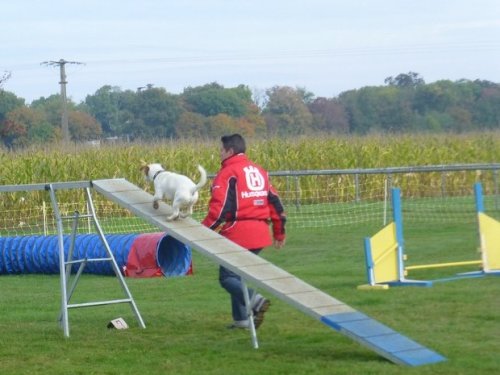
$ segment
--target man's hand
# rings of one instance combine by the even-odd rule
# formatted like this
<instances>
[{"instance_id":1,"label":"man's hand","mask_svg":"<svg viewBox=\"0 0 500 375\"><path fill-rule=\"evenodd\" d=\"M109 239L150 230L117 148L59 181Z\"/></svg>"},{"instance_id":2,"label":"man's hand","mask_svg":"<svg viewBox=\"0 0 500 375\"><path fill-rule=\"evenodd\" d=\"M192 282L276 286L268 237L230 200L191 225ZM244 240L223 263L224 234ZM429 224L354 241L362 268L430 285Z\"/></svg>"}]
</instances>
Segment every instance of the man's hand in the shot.
<instances>
[{"instance_id":1,"label":"man's hand","mask_svg":"<svg viewBox=\"0 0 500 375\"><path fill-rule=\"evenodd\" d=\"M274 243L274 247L277 249L281 249L285 244L285 240L276 240L275 238Z\"/></svg>"}]
</instances>

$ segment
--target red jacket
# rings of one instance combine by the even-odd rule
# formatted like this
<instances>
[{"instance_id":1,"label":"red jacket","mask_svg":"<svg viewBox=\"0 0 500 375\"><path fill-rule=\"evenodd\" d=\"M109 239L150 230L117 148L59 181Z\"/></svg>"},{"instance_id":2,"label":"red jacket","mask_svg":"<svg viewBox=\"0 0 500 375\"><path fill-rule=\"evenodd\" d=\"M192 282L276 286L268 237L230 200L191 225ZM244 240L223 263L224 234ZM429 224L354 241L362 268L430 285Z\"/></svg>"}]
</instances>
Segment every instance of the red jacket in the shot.
<instances>
[{"instance_id":1,"label":"red jacket","mask_svg":"<svg viewBox=\"0 0 500 375\"><path fill-rule=\"evenodd\" d=\"M272 244L272 239L285 240L285 227L286 217L279 196L269 182L268 174L262 167L250 161L246 155L242 153L229 157L223 161L221 169L215 177L212 186L208 213L202 224L214 230L218 229L221 225L220 234L247 249L263 248ZM269 222L272 222L272 237L269 227Z\"/></svg>"}]
</instances>

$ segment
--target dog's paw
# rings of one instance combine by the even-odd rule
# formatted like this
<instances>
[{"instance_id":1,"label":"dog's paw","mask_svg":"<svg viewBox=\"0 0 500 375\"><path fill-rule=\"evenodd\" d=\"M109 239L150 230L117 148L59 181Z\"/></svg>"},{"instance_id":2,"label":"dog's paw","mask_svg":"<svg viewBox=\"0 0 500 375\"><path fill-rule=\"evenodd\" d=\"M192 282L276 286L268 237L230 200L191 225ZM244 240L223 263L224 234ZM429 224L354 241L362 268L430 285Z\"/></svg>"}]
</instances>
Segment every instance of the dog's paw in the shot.
<instances>
[{"instance_id":1,"label":"dog's paw","mask_svg":"<svg viewBox=\"0 0 500 375\"><path fill-rule=\"evenodd\" d=\"M153 207L154 209L158 209L159 208L159 204L158 201L154 201L153 203Z\"/></svg>"}]
</instances>

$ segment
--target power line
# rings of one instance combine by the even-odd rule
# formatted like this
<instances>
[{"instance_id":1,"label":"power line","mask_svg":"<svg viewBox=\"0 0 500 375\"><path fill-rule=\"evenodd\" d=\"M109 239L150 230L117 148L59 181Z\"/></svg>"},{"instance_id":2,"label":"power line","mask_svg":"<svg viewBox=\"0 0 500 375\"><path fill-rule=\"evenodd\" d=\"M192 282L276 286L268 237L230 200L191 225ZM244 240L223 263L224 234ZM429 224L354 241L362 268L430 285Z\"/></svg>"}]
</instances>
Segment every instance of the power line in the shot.
<instances>
[{"instance_id":1,"label":"power line","mask_svg":"<svg viewBox=\"0 0 500 375\"><path fill-rule=\"evenodd\" d=\"M457 51L474 53L481 52L494 52L500 48L500 41L494 40L484 40L472 42L445 42L409 43L405 45L370 45L328 49L294 49L290 50L223 52L196 55L162 56L128 58L124 57L93 60L89 61L95 66L102 65L158 63L163 64L204 64L224 62L246 62L253 61L268 62L279 60L322 58L335 58L378 55L382 56L401 55L430 55L434 56L438 53L448 53ZM7 67L12 71L25 71L35 69L34 63L26 62L20 62ZM60 61L48 61L41 64L54 65L59 65ZM78 64L83 64L72 60L65 63Z\"/></svg>"},{"instance_id":2,"label":"power line","mask_svg":"<svg viewBox=\"0 0 500 375\"><path fill-rule=\"evenodd\" d=\"M300 49L284 50L262 51L234 51L185 56L130 58L123 58L96 60L91 61L95 64L127 64L158 63L162 64L191 63L203 64L215 62L252 61L256 60L261 61L267 61L284 59L321 58L335 58L356 56L377 55L383 55L434 54L437 52L467 51L474 52L482 51L487 52L499 50L500 41L483 41L471 43L464 42L454 43L449 42L443 43L418 43L402 45L375 45L359 46L331 49Z\"/></svg>"},{"instance_id":3,"label":"power line","mask_svg":"<svg viewBox=\"0 0 500 375\"><path fill-rule=\"evenodd\" d=\"M41 65L54 66L59 66L60 70L60 82L61 88L62 108L61 125L62 129L63 139L66 143L69 143L70 139L68 120L67 102L66 89L67 80L66 79L65 64L78 64L80 65L85 63L73 61L67 61L63 59L58 60L60 61L46 61L41 63Z\"/></svg>"}]
</instances>

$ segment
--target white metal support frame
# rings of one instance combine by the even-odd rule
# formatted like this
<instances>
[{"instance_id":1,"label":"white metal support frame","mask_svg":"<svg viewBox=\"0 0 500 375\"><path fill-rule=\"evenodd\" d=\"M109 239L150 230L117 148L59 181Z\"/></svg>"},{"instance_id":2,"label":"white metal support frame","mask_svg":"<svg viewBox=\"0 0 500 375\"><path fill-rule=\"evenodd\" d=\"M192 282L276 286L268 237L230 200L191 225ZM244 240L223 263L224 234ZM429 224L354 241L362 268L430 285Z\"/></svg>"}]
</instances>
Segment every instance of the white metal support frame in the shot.
<instances>
[{"instance_id":1,"label":"white metal support frame","mask_svg":"<svg viewBox=\"0 0 500 375\"><path fill-rule=\"evenodd\" d=\"M89 215L81 215L76 211L73 216L62 217L56 195L57 186L50 184L44 188L49 191L56 221L58 236L59 260L61 295L61 311L59 320L64 332L64 337L69 337L69 324L68 309L75 308L124 303L129 303L132 310L141 328L145 328L144 322L133 298L127 286L97 218L90 191L90 185L84 187L88 206L91 209ZM100 301L74 304L69 303L71 298L86 265L90 262L104 262L106 261L110 262L122 288L126 298L122 299ZM106 258L95 258L73 259L73 253L79 218L90 218L92 221L106 251ZM70 239L70 246L68 250L66 259L64 243L64 228L63 219L73 219L72 231ZM74 264L80 264L74 279L70 287L71 269Z\"/></svg>"}]
</instances>

